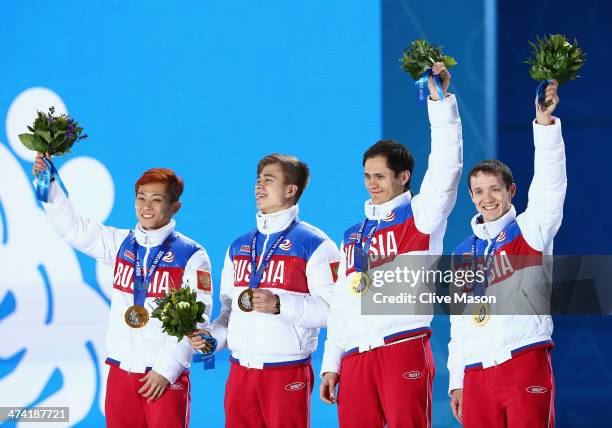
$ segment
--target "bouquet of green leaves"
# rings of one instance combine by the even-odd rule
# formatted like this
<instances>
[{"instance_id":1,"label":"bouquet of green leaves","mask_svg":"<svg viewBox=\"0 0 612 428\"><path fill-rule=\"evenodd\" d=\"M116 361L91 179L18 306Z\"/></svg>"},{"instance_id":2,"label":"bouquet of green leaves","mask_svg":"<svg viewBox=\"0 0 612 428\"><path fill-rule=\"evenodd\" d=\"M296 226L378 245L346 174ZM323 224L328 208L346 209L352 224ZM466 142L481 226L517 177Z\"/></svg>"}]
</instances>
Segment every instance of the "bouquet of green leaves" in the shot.
<instances>
[{"instance_id":1,"label":"bouquet of green leaves","mask_svg":"<svg viewBox=\"0 0 612 428\"><path fill-rule=\"evenodd\" d=\"M433 46L423 39L417 39L410 44L409 48L405 49L400 60L402 64L402 69L411 75L416 81L437 62L443 62L447 69L456 65L457 61L453 57L442 54L442 46ZM440 80L444 81L447 76L441 73Z\"/></svg>"},{"instance_id":2,"label":"bouquet of green leaves","mask_svg":"<svg viewBox=\"0 0 612 428\"><path fill-rule=\"evenodd\" d=\"M74 143L88 138L87 134L83 134L83 128L79 126L77 121L70 116L63 114L55 117L55 107L50 107L48 114L38 111L37 116L32 126L27 127L31 133L23 133L18 136L23 145L28 149L42 153L48 153L51 155L61 155L69 152Z\"/></svg>"},{"instance_id":3,"label":"bouquet of green leaves","mask_svg":"<svg viewBox=\"0 0 612 428\"><path fill-rule=\"evenodd\" d=\"M205 304L196 300L197 293L188 287L184 287L172 291L164 296L155 299L156 309L153 310L152 317L159 319L162 323L163 331L171 336L176 337L178 341L182 340L185 336L189 336L193 331L197 329L197 323L204 323L204 318Z\"/></svg>"},{"instance_id":4,"label":"bouquet of green leaves","mask_svg":"<svg viewBox=\"0 0 612 428\"><path fill-rule=\"evenodd\" d=\"M524 62L531 65L529 73L534 80L543 81L539 84L537 94L539 103L544 111L549 106L552 101L544 103L544 94L547 84L553 79L562 84L570 80L577 78L577 71L583 66L586 56L580 49L575 38L573 44L569 43L564 35L557 34L542 38L536 37L537 43L528 42L533 49L532 55Z\"/></svg>"}]
</instances>

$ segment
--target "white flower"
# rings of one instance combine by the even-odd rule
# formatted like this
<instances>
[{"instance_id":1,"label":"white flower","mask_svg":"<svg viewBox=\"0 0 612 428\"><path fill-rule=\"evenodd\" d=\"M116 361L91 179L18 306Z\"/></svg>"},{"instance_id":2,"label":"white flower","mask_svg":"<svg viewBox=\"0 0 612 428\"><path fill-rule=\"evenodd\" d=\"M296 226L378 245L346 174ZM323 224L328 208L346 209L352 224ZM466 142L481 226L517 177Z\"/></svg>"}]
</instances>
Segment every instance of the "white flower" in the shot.
<instances>
[{"instance_id":1,"label":"white flower","mask_svg":"<svg viewBox=\"0 0 612 428\"><path fill-rule=\"evenodd\" d=\"M190 307L190 304L187 302L179 302L177 306L181 309L188 308Z\"/></svg>"}]
</instances>

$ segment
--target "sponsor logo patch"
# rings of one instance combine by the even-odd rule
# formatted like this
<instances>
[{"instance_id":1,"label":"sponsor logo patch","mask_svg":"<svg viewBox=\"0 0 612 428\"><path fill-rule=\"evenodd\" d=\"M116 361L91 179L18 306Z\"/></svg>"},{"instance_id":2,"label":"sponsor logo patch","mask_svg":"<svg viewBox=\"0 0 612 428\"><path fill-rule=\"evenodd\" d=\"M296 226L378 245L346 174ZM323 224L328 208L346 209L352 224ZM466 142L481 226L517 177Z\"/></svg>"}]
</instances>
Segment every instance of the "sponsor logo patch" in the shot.
<instances>
[{"instance_id":1,"label":"sponsor logo patch","mask_svg":"<svg viewBox=\"0 0 612 428\"><path fill-rule=\"evenodd\" d=\"M357 240L358 234L359 233L351 233L349 237L349 241L352 240Z\"/></svg>"},{"instance_id":2,"label":"sponsor logo patch","mask_svg":"<svg viewBox=\"0 0 612 428\"><path fill-rule=\"evenodd\" d=\"M210 293L212 290L212 284L211 279L210 272L209 272L202 270L197 270L197 288L200 290Z\"/></svg>"},{"instance_id":3,"label":"sponsor logo patch","mask_svg":"<svg viewBox=\"0 0 612 428\"><path fill-rule=\"evenodd\" d=\"M292 244L290 240L289 239L285 239L279 246L279 248L285 251L287 251L291 249L292 248Z\"/></svg>"},{"instance_id":4,"label":"sponsor logo patch","mask_svg":"<svg viewBox=\"0 0 612 428\"><path fill-rule=\"evenodd\" d=\"M496 240L496 242L500 243L504 241L507 237L507 235L505 231L502 231L498 236Z\"/></svg>"},{"instance_id":5,"label":"sponsor logo patch","mask_svg":"<svg viewBox=\"0 0 612 428\"><path fill-rule=\"evenodd\" d=\"M249 253L250 251L250 246L248 245L241 245L240 247L240 251L243 252Z\"/></svg>"},{"instance_id":6,"label":"sponsor logo patch","mask_svg":"<svg viewBox=\"0 0 612 428\"><path fill-rule=\"evenodd\" d=\"M543 394L547 392L549 390L545 387L541 386L530 386L526 388L526 391L533 394Z\"/></svg>"},{"instance_id":7,"label":"sponsor logo patch","mask_svg":"<svg viewBox=\"0 0 612 428\"><path fill-rule=\"evenodd\" d=\"M411 380L415 380L421 378L423 374L421 373L423 372L416 370L412 370L414 371L409 371L404 373L402 376L407 379Z\"/></svg>"},{"instance_id":8,"label":"sponsor logo patch","mask_svg":"<svg viewBox=\"0 0 612 428\"><path fill-rule=\"evenodd\" d=\"M131 251L127 250L125 250L123 255L128 259L132 260L130 261L135 261L136 257L135 256Z\"/></svg>"},{"instance_id":9,"label":"sponsor logo patch","mask_svg":"<svg viewBox=\"0 0 612 428\"><path fill-rule=\"evenodd\" d=\"M295 382L288 384L285 386L285 390L290 391L297 391L302 389L305 387L305 383L301 382Z\"/></svg>"},{"instance_id":10,"label":"sponsor logo patch","mask_svg":"<svg viewBox=\"0 0 612 428\"><path fill-rule=\"evenodd\" d=\"M174 254L170 251L168 251L164 256L161 260L167 263L170 263L174 262L175 258Z\"/></svg>"},{"instance_id":11,"label":"sponsor logo patch","mask_svg":"<svg viewBox=\"0 0 612 428\"><path fill-rule=\"evenodd\" d=\"M168 389L173 390L180 390L184 389L184 385L179 383L172 383L168 385Z\"/></svg>"}]
</instances>

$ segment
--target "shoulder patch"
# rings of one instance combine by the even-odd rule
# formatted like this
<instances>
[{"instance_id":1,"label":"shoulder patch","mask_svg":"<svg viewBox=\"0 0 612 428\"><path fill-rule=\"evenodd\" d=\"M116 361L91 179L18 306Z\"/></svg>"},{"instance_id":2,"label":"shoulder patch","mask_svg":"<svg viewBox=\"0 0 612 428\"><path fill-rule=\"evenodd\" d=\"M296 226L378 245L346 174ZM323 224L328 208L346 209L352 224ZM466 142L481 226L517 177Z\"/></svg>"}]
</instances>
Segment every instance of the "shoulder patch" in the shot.
<instances>
[{"instance_id":1,"label":"shoulder patch","mask_svg":"<svg viewBox=\"0 0 612 428\"><path fill-rule=\"evenodd\" d=\"M205 292L210 293L212 292L212 284L210 272L203 270L198 269L197 272L197 288Z\"/></svg>"}]
</instances>

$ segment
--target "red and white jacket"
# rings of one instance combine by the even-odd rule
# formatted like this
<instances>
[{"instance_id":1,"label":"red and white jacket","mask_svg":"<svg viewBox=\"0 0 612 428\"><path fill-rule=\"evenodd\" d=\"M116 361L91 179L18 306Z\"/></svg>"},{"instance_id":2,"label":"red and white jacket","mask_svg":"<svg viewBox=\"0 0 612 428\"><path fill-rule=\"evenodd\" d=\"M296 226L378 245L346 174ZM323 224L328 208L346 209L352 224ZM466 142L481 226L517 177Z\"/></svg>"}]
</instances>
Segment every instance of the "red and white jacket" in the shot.
<instances>
[{"instance_id":1,"label":"red and white jacket","mask_svg":"<svg viewBox=\"0 0 612 428\"><path fill-rule=\"evenodd\" d=\"M149 266L166 237L175 230L175 220L158 230L146 231L138 224L133 231L108 227L80 216L73 205L54 181L50 190L48 203L42 204L50 222L64 240L78 250L108 265L114 265L113 285L108 330L106 343L108 356L107 363L133 373L143 373L151 369L162 375L172 383L189 365L194 352L186 338L181 341L162 332L161 322L152 317L144 327L136 329L127 326L124 317L126 310L134 304L134 286L133 279L135 256L133 251L135 238L137 252L143 262L144 271ZM197 327L204 328L208 327L212 306L212 288L210 260L204 248L180 233L176 233L177 238L160 262L157 270L149 286L144 306L150 314L155 308L154 298L163 296L173 288L190 287L197 291L197 299L205 304L205 322Z\"/></svg>"},{"instance_id":2,"label":"red and white jacket","mask_svg":"<svg viewBox=\"0 0 612 428\"><path fill-rule=\"evenodd\" d=\"M326 326L329 310L329 303L336 278L340 257L336 246L322 231L301 221L288 233L271 258L258 287L278 295L280 300L280 315L256 312L242 312L237 303L239 294L248 288L251 270L250 249L255 230L241 236L232 243L227 252L221 279L221 311L219 316L212 324L211 332L218 342L218 351L226 345L231 352L233 361L250 368L261 368L306 363L317 347L319 328ZM280 235L294 220L298 221L298 207L295 205L285 210L269 214L257 213L257 230L260 234L257 240L258 267L267 251Z\"/></svg>"},{"instance_id":3,"label":"red and white jacket","mask_svg":"<svg viewBox=\"0 0 612 428\"><path fill-rule=\"evenodd\" d=\"M553 239L561 225L567 184L565 151L561 130L561 121L554 117L554 124L545 126L532 122L535 148L534 175L529 191L527 209L517 217L514 206L504 215L496 221L483 223L480 215L474 216L471 222L474 235L469 237L457 247L454 253L454 264L456 269L469 268L461 263L475 244L477 260L485 258L496 247L491 265L487 295L496 294L514 308L519 308L516 315L491 315L486 323L477 323L471 315L451 315L451 340L449 344L448 368L450 372L449 391L463 387L464 370L476 367L486 368L501 364L519 353L535 347L552 347L553 322L551 316L536 309L546 307L544 284L550 284L552 279L552 264L542 262L542 256L553 254ZM520 310L521 305L529 310Z\"/></svg>"},{"instance_id":4,"label":"red and white jacket","mask_svg":"<svg viewBox=\"0 0 612 428\"><path fill-rule=\"evenodd\" d=\"M455 204L457 188L462 168L462 129L455 96L450 94L443 102L428 100L428 109L431 128L431 150L427 170L418 195L413 197L408 191L381 205L375 205L370 201L365 202L365 215L368 220L363 232L363 242L372 227L378 227L371 240L369 255L377 260L377 267L391 261L399 254L441 255L447 218ZM343 255L338 280L330 310L327 338L321 372L339 372L342 357L347 352L363 352L399 340L430 333L429 328L433 315L361 315L361 297L353 295L350 289L350 280L355 273L354 260L354 247L362 221L347 229L344 235L342 250Z\"/></svg>"}]
</instances>

